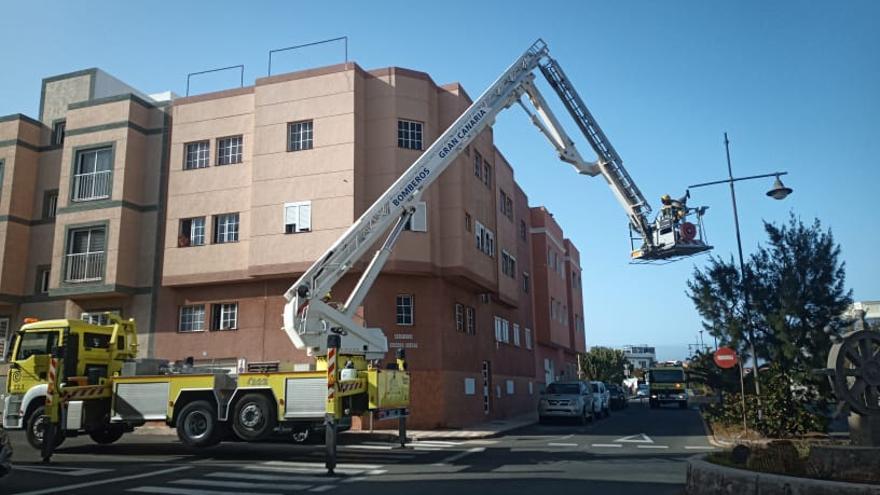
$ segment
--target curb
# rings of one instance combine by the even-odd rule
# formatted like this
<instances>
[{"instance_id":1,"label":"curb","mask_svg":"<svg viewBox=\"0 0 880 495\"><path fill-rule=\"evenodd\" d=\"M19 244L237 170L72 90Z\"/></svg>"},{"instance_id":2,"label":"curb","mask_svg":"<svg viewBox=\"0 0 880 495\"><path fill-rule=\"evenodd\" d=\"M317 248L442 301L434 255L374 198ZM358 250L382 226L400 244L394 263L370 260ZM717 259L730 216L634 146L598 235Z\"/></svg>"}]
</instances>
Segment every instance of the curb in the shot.
<instances>
[{"instance_id":1,"label":"curb","mask_svg":"<svg viewBox=\"0 0 880 495\"><path fill-rule=\"evenodd\" d=\"M729 449L737 444L734 442L719 440L714 434L714 433L703 416L701 411L699 415L705 432L706 434L707 442L711 445L718 448Z\"/></svg>"},{"instance_id":2,"label":"curb","mask_svg":"<svg viewBox=\"0 0 880 495\"><path fill-rule=\"evenodd\" d=\"M701 454L688 459L686 487L685 491L686 495L710 495L720 493L748 493L757 495L770 494L826 495L831 494L880 495L880 485L813 479L751 471L713 464L706 461L706 455Z\"/></svg>"}]
</instances>

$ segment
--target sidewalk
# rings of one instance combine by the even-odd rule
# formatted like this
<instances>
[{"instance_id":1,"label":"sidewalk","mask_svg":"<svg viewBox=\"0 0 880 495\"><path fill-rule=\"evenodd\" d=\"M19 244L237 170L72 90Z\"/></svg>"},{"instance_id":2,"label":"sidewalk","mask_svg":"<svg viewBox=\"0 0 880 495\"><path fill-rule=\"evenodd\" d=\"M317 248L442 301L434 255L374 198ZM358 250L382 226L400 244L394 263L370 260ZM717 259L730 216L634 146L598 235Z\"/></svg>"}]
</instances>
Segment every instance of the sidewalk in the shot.
<instances>
[{"instance_id":1,"label":"sidewalk","mask_svg":"<svg viewBox=\"0 0 880 495\"><path fill-rule=\"evenodd\" d=\"M509 431L521 428L536 423L538 418L536 412L502 420L497 420L478 424L459 429L425 430L407 430L407 437L409 442L436 440L464 440L489 438L501 435ZM398 431L394 430L375 430L371 432L367 430L351 430L341 434L341 439L357 442L369 440L395 442L398 438ZM163 421L150 422L136 429L134 435L176 435L175 430L166 426Z\"/></svg>"},{"instance_id":2,"label":"sidewalk","mask_svg":"<svg viewBox=\"0 0 880 495\"><path fill-rule=\"evenodd\" d=\"M514 417L503 420L495 420L458 429L418 430L407 429L407 437L409 442L413 442L437 440L464 440L492 438L513 430L528 426L537 422L537 413L528 414ZM362 440L395 441L399 438L397 430L375 430L371 432L367 430L347 431L342 435L355 439Z\"/></svg>"}]
</instances>

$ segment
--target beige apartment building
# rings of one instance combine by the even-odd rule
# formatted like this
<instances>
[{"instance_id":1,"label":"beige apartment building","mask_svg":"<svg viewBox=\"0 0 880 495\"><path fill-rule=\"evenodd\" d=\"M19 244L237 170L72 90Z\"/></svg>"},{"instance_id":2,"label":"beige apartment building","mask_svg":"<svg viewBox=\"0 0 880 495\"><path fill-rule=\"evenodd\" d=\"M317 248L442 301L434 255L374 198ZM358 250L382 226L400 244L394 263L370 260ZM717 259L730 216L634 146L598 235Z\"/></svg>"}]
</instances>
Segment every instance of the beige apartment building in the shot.
<instances>
[{"instance_id":1,"label":"beige apartment building","mask_svg":"<svg viewBox=\"0 0 880 495\"><path fill-rule=\"evenodd\" d=\"M146 355L178 361L191 355L197 362L235 369L308 366L310 361L281 331L284 292L472 101L458 84L438 85L425 73L394 67L368 71L350 63L257 79L252 86L176 99L161 104L124 86L98 82L105 74L96 70L46 79L40 123L19 115L0 121L0 161L5 172L0 198L2 266L0 314L17 323L22 316L74 317L109 308L137 319ZM576 353L585 350L578 252L544 208L530 208L526 194L515 181L513 167L494 145L491 129L484 132L424 194L422 203L358 314L368 326L384 328L392 349L405 348L413 376L412 427L454 427L533 411L541 388L549 379L574 376ZM53 189L60 191L54 217L46 215L43 196ZM355 281L344 278L330 299L343 301ZM49 269L48 282L38 285L43 269ZM557 256L544 263L548 245Z\"/></svg>"},{"instance_id":2,"label":"beige apartment building","mask_svg":"<svg viewBox=\"0 0 880 495\"><path fill-rule=\"evenodd\" d=\"M11 332L25 317L94 319L93 312L109 310L137 318L142 334L141 343L147 350L154 322L157 274L157 228L160 216L160 198L164 175L164 151L170 128L167 116L162 106L99 69L91 69L44 79L42 88L39 121L17 113L0 119L0 293L0 343L5 356Z\"/></svg>"}]
</instances>

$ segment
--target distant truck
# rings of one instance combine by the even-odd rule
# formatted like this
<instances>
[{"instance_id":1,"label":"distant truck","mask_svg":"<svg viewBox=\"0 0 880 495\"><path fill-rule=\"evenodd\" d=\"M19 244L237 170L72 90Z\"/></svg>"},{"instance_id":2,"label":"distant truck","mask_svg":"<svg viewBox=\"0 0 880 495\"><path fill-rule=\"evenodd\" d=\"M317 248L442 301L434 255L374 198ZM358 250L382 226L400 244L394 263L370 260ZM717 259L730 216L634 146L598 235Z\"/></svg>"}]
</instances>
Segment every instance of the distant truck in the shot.
<instances>
[{"instance_id":1,"label":"distant truck","mask_svg":"<svg viewBox=\"0 0 880 495\"><path fill-rule=\"evenodd\" d=\"M686 370L682 367L678 366L670 366L668 367L655 367L648 370L647 376L649 387L649 404L651 408L656 408L665 403L677 403L682 410L688 407L688 383Z\"/></svg>"},{"instance_id":2,"label":"distant truck","mask_svg":"<svg viewBox=\"0 0 880 495\"><path fill-rule=\"evenodd\" d=\"M108 325L94 325L79 320L65 319L27 322L17 333L9 363L3 425L8 430L25 429L28 443L40 450L49 420L46 404L50 393L61 406L60 436L54 437L57 446L66 437L88 434L98 444L109 444L148 421L162 421L175 428L181 441L189 447L208 447L233 436L245 441L259 441L284 432L299 435L323 428L328 398L328 375L337 380L335 393L345 405L343 422L350 424L350 416L376 410L380 417L404 413L409 401L409 374L392 368L380 370L366 364L363 371L347 368L329 375L325 361L317 360L316 371L287 371L230 374L224 371L188 367L170 368L165 360L137 359L137 335L135 322L105 312ZM50 386L52 350L57 351L57 383L53 392Z\"/></svg>"}]
</instances>

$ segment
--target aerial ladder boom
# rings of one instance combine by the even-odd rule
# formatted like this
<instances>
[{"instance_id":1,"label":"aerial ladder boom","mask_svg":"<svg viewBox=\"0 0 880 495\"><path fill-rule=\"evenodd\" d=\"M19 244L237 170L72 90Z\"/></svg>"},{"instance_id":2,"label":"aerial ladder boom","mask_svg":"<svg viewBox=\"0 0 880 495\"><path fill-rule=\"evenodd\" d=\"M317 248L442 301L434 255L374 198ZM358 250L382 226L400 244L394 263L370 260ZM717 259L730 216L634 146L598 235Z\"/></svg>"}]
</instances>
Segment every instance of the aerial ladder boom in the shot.
<instances>
[{"instance_id":1,"label":"aerial ladder boom","mask_svg":"<svg viewBox=\"0 0 880 495\"><path fill-rule=\"evenodd\" d=\"M602 175L627 213L632 225L644 241L640 253L659 259L673 257L678 251L671 249L659 250L657 229L647 219L650 207L624 168L621 160L555 61L550 57L546 44L539 39L524 53L431 144L426 150L285 293L284 329L297 348L307 350L309 355L322 356L326 354L327 334L338 334L341 338L340 354L361 355L370 360L383 359L388 349L387 340L380 329L365 328L353 320L355 313L387 260L405 225L414 213L422 194L483 130L490 126L501 111L517 103L528 113L532 121L558 151L561 160L570 164L581 174L592 176ZM597 163L584 160L534 84L535 68L539 69L559 96L598 156ZM330 303L329 295L335 284L364 257L366 253L384 234L385 240L365 268L347 300L341 304ZM526 94L535 110L531 111L521 99Z\"/></svg>"}]
</instances>

